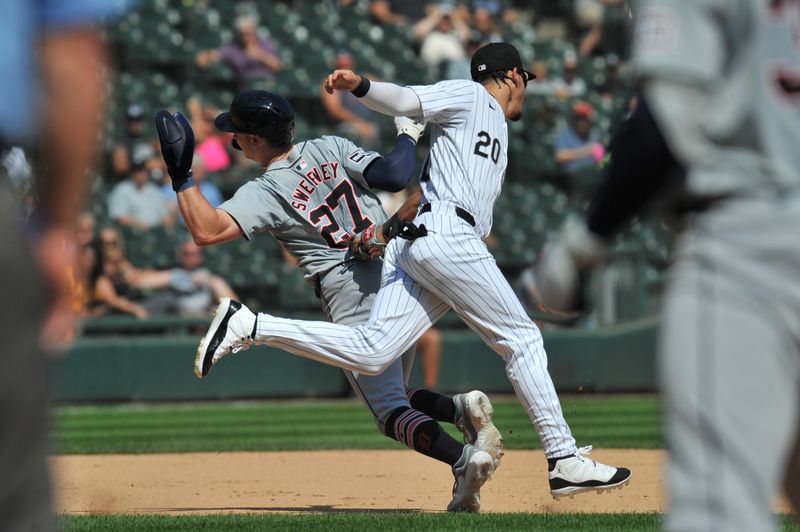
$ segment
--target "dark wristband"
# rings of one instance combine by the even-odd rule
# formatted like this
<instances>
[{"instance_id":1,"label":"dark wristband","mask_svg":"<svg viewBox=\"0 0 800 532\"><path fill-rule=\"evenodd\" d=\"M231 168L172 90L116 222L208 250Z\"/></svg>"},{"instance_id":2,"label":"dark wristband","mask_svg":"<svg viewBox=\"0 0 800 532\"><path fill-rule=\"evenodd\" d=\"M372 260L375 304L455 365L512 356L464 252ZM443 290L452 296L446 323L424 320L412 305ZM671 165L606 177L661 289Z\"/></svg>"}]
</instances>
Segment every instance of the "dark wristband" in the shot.
<instances>
[{"instance_id":1,"label":"dark wristband","mask_svg":"<svg viewBox=\"0 0 800 532\"><path fill-rule=\"evenodd\" d=\"M369 90L370 86L370 80L364 76L360 76L361 80L359 84L356 88L351 91L352 94L359 98L365 96Z\"/></svg>"},{"instance_id":2,"label":"dark wristband","mask_svg":"<svg viewBox=\"0 0 800 532\"><path fill-rule=\"evenodd\" d=\"M401 222L399 218L395 212L382 226L381 231L387 243L392 239L398 234L400 230Z\"/></svg>"},{"instance_id":3,"label":"dark wristband","mask_svg":"<svg viewBox=\"0 0 800 532\"><path fill-rule=\"evenodd\" d=\"M196 186L191 169L187 176L184 180L177 181L173 181L172 184L173 190L177 193L185 190L192 187Z\"/></svg>"}]
</instances>

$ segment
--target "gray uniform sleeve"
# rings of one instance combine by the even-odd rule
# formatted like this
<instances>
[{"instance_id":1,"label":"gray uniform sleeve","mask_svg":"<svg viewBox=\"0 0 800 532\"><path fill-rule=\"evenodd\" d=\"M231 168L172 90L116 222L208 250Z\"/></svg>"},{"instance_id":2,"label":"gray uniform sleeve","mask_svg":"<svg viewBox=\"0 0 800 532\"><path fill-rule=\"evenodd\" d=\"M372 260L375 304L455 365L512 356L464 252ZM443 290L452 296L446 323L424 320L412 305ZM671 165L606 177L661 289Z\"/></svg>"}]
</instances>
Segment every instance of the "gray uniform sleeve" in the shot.
<instances>
[{"instance_id":1,"label":"gray uniform sleeve","mask_svg":"<svg viewBox=\"0 0 800 532\"><path fill-rule=\"evenodd\" d=\"M423 121L432 122L444 125L462 123L471 115L474 109L476 83L469 80L447 80L428 86L409 86L419 98L423 113Z\"/></svg>"},{"instance_id":2,"label":"gray uniform sleeve","mask_svg":"<svg viewBox=\"0 0 800 532\"><path fill-rule=\"evenodd\" d=\"M379 153L361 148L357 146L349 140L341 137L331 136L321 137L331 144L331 148L334 152L337 159L342 165L348 176L354 181L366 188L370 188L365 179L363 173L370 163L381 156Z\"/></svg>"},{"instance_id":3,"label":"gray uniform sleeve","mask_svg":"<svg viewBox=\"0 0 800 532\"><path fill-rule=\"evenodd\" d=\"M719 21L725 14L720 12L720 2L713 0L643 0L640 5L634 38L634 71L639 78L663 78L706 86L718 77L725 62L727 48Z\"/></svg>"},{"instance_id":4,"label":"gray uniform sleeve","mask_svg":"<svg viewBox=\"0 0 800 532\"><path fill-rule=\"evenodd\" d=\"M244 237L248 240L257 232L274 230L280 226L283 212L283 208L261 178L249 182L239 188L232 198L221 204L219 208L231 215L240 227L244 233Z\"/></svg>"}]
</instances>

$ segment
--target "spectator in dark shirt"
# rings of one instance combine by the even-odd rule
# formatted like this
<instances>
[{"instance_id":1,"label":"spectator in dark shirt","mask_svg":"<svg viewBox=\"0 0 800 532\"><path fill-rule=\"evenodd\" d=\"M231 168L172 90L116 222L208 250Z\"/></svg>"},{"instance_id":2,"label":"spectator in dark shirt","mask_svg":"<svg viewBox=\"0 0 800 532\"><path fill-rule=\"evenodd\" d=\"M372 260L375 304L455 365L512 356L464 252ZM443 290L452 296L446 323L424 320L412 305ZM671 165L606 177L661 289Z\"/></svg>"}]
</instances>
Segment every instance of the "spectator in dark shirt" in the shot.
<instances>
[{"instance_id":1,"label":"spectator in dark shirt","mask_svg":"<svg viewBox=\"0 0 800 532\"><path fill-rule=\"evenodd\" d=\"M283 65L274 45L269 40L259 37L257 22L253 17L243 16L236 20L236 35L233 41L217 49L200 51L195 59L199 66L204 68L215 62L221 61L230 66L242 86L253 80L274 78L275 73L281 70Z\"/></svg>"}]
</instances>

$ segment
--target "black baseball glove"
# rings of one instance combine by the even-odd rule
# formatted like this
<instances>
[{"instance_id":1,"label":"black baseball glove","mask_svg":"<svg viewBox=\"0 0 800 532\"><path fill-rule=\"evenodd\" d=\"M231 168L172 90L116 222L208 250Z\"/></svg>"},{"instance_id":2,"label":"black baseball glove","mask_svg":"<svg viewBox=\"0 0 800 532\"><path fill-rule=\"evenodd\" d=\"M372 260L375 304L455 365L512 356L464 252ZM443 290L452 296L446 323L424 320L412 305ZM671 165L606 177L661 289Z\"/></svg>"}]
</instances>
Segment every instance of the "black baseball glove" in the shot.
<instances>
[{"instance_id":1,"label":"black baseball glove","mask_svg":"<svg viewBox=\"0 0 800 532\"><path fill-rule=\"evenodd\" d=\"M195 143L194 133L187 119L179 112L172 114L165 110L159 110L155 116L155 123L160 143L162 155L167 167L168 172L172 180L173 188L176 192L195 185L192 174L192 166Z\"/></svg>"}]
</instances>

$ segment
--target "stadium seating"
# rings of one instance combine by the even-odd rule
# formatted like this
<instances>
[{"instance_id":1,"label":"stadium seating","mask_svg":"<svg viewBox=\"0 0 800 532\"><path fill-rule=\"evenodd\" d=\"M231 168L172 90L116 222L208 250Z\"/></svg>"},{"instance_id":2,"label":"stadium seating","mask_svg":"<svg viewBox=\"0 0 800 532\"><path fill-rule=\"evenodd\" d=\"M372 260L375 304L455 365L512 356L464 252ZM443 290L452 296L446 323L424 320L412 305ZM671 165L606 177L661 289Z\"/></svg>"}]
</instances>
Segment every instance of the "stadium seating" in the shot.
<instances>
[{"instance_id":1,"label":"stadium seating","mask_svg":"<svg viewBox=\"0 0 800 532\"><path fill-rule=\"evenodd\" d=\"M113 47L118 70L113 79L114 90L103 145L107 150L121 133L124 111L129 103L140 103L149 117L157 108L185 109L187 97L198 94L221 109L226 107L238 89L232 70L220 63L202 69L195 65L196 52L217 47L232 40L235 17L252 12L259 16L261 32L273 41L286 67L274 80L259 81L257 86L285 94L298 109L319 110L320 82L331 67L336 49L347 48L353 52L361 70L379 78L410 84L435 82L439 72L424 65L418 58L408 28L377 23L370 17L368 0L357 0L342 8L332 1L303 1L151 0L142 2L139 9L106 27L108 38ZM493 252L499 265L511 276L536 259L536 255L553 231L572 213L581 211L599 176L596 168L567 181L555 163L553 146L558 128L567 121L573 100L531 96L522 121L509 123L509 161L505 186L495 208ZM319 304L297 270L282 263L279 248L269 235L259 235L251 242L239 241L205 249L206 265L255 302L298 311L317 309ZM635 267L629 270L636 279L634 292L649 302L656 296L666 262L666 251L671 232L665 225L651 221L637 221L618 241L614 251L621 257L636 256ZM506 38L518 47L526 65L535 59L545 62L552 77L562 72L565 51L575 46L563 39L540 39L528 16L499 26ZM604 141L627 108L628 94L600 95L597 89L606 81L607 61L603 56L579 60L579 73L591 90L586 98L597 110L597 129ZM174 250L186 231L181 227L143 232L125 231L129 258L137 265L164 268L174 263ZM310 138L330 131L320 112L299 113L296 122L297 138ZM571 11L571 0L530 2L539 17L555 17ZM111 186L100 184L94 191L90 208L103 226L107 221L104 196ZM613 12L611 22L617 24L625 12Z\"/></svg>"}]
</instances>

